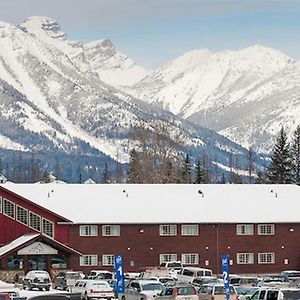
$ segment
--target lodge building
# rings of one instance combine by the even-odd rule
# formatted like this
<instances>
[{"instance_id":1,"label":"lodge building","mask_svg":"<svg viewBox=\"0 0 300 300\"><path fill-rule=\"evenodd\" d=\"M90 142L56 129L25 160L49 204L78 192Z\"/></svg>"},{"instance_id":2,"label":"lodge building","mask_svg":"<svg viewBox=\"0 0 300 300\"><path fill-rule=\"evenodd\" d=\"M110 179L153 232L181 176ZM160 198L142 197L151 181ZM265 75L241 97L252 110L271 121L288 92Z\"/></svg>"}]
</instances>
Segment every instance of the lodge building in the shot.
<instances>
[{"instance_id":1,"label":"lodge building","mask_svg":"<svg viewBox=\"0 0 300 300\"><path fill-rule=\"evenodd\" d=\"M300 187L295 185L171 185L87 184L20 184L6 183L0 185L0 277L12 278L18 274L23 274L32 269L46 269L53 275L62 269L82 270L85 274L92 269L102 269L113 270L113 258L115 253L123 253L126 272L138 272L150 266L156 266L165 261L181 260L184 265L208 267L217 275L221 270L221 255L228 254L230 258L230 272L240 274L276 273L289 269L300 269L300 215L298 211L300 203Z\"/></svg>"}]
</instances>

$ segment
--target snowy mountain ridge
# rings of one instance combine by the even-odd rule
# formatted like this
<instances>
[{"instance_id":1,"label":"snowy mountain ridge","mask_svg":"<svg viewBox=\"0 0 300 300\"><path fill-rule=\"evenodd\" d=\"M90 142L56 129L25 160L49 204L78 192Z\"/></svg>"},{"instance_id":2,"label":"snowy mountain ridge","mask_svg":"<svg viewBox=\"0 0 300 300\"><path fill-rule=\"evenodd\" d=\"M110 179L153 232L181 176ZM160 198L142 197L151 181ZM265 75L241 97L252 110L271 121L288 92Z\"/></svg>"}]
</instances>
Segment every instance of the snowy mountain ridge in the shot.
<instances>
[{"instance_id":1,"label":"snowy mountain ridge","mask_svg":"<svg viewBox=\"0 0 300 300\"><path fill-rule=\"evenodd\" d=\"M55 20L45 17L33 17L26 20L18 27L0 22L0 124L3 129L0 140L2 149L40 152L47 153L47 157L53 161L57 152L68 156L74 161L74 157L81 157L89 164L101 156L107 160L116 159L120 162L128 162L130 148L136 145L136 141L130 139L129 135L133 128L140 126L151 129L158 124L169 127L170 137L175 136L175 132L180 132L184 138L185 145L182 150L190 153L195 159L204 153L211 155L210 159L221 165L228 165L228 157L232 152L240 159L240 168L246 160L247 150L212 131L184 120L167 111L140 100L113 87L101 80L101 74L97 70L95 62L104 61L99 66L113 66L119 60L118 66L128 66L128 68L116 67L117 73L121 70L125 72L131 69L132 74L138 74L131 60L119 54L107 39L86 45L68 40L66 35Z\"/></svg>"}]
</instances>

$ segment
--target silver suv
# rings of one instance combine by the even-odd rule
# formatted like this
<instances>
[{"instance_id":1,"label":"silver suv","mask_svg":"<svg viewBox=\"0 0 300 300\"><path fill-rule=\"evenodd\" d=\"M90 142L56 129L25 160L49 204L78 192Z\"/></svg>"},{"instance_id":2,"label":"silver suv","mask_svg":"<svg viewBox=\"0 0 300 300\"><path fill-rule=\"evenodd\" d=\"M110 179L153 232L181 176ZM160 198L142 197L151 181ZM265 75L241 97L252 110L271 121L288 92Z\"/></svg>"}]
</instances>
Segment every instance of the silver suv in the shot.
<instances>
[{"instance_id":1,"label":"silver suv","mask_svg":"<svg viewBox=\"0 0 300 300\"><path fill-rule=\"evenodd\" d=\"M49 273L45 271L39 270L31 270L33 271L29 271L24 278L22 283L23 285L23 289L29 288L27 289L31 290L34 288L41 290L46 289L44 290L49 291L52 284L51 283L51 279Z\"/></svg>"}]
</instances>

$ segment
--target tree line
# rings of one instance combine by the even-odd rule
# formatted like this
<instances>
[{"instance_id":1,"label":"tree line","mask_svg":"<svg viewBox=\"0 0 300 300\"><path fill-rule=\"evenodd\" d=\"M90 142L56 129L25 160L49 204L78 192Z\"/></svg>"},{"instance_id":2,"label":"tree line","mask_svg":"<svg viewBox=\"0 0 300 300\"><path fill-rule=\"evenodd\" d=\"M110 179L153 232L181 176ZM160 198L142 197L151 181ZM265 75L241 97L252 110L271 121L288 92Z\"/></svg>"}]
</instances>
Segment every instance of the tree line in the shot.
<instances>
[{"instance_id":1,"label":"tree line","mask_svg":"<svg viewBox=\"0 0 300 300\"><path fill-rule=\"evenodd\" d=\"M223 183L254 183L258 184L267 183L287 184L291 183L300 184L300 125L296 128L292 138L288 139L286 130L282 127L277 138L271 155L264 168L256 169L255 156L252 147L248 149L246 174L242 175L237 171L239 165L234 160L232 151L228 156L228 169L217 175L217 164L211 162L206 155L199 155L197 159L192 159L184 147L184 138L180 132L171 133L166 125L159 124L153 125L151 129L142 127L135 128L132 132L130 137L133 142L130 152L129 164L125 166L117 161L110 163L102 163L102 170L94 166L86 171L78 170L78 178L75 183L84 183L89 177L98 183L138 183L142 184L151 183ZM15 182L50 182L55 179L61 179L62 170L58 157L53 165L52 170L46 167L41 168L40 162L32 153L31 158L25 164L20 153L18 156L14 155L13 162L8 178ZM0 157L0 173L2 173L3 162ZM97 178L93 178L95 173L97 169Z\"/></svg>"}]
</instances>

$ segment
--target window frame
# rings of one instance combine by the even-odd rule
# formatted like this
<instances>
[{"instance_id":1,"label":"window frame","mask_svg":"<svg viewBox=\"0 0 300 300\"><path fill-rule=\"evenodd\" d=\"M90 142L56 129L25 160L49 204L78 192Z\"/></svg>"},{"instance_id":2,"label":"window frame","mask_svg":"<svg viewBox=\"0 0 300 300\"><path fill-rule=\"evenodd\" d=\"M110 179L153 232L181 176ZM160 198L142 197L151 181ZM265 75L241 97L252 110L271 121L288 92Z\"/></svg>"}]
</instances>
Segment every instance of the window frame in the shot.
<instances>
[{"instance_id":1,"label":"window frame","mask_svg":"<svg viewBox=\"0 0 300 300\"><path fill-rule=\"evenodd\" d=\"M120 232L121 230L120 225L112 224L114 225L102 225L102 236L109 237L116 236L120 236ZM108 235L108 228L110 232Z\"/></svg>"},{"instance_id":2,"label":"window frame","mask_svg":"<svg viewBox=\"0 0 300 300\"><path fill-rule=\"evenodd\" d=\"M183 253L181 256L181 258L182 264L187 265L198 265L199 263L199 253ZM192 261L191 257L193 256L195 257L194 262L190 262ZM185 259L188 257L190 256L190 258L189 259Z\"/></svg>"},{"instance_id":3,"label":"window frame","mask_svg":"<svg viewBox=\"0 0 300 300\"><path fill-rule=\"evenodd\" d=\"M79 257L79 265L82 266L98 266L98 255L94 254L91 254L87 255L83 255ZM85 260L86 259L88 260L87 264ZM93 261L94 259L94 263ZM95 261L96 259L96 263Z\"/></svg>"},{"instance_id":4,"label":"window frame","mask_svg":"<svg viewBox=\"0 0 300 300\"><path fill-rule=\"evenodd\" d=\"M264 252L262 253L258 253L258 264L275 264L276 259L275 258L275 252ZM266 257L265 261L261 260L262 256L265 256ZM271 257L271 261L268 261L268 255L272 256Z\"/></svg>"},{"instance_id":5,"label":"window frame","mask_svg":"<svg viewBox=\"0 0 300 300\"><path fill-rule=\"evenodd\" d=\"M26 226L29 226L29 213L28 209L25 208L19 205L16 205L16 215L15 217L16 221ZM19 216L18 213L18 209L25 211L27 215L26 218L26 223L25 223L17 217Z\"/></svg>"},{"instance_id":6,"label":"window frame","mask_svg":"<svg viewBox=\"0 0 300 300\"><path fill-rule=\"evenodd\" d=\"M42 222L41 220L42 224L41 223L42 227L42 234L48 237L53 238L55 237L55 229L54 222L51 221L45 218L42 218ZM52 235L47 234L44 230L44 221L48 222L50 226L51 224L52 226Z\"/></svg>"},{"instance_id":7,"label":"window frame","mask_svg":"<svg viewBox=\"0 0 300 300\"><path fill-rule=\"evenodd\" d=\"M266 236L271 235L275 235L275 224L258 224L258 235ZM268 227L270 227L270 232L268 232ZM262 228L265 228L263 231Z\"/></svg>"},{"instance_id":8,"label":"window frame","mask_svg":"<svg viewBox=\"0 0 300 300\"><path fill-rule=\"evenodd\" d=\"M91 237L98 236L98 225L80 225L79 228L79 236L84 237ZM93 235L92 228L96 229L95 230L95 232Z\"/></svg>"},{"instance_id":9,"label":"window frame","mask_svg":"<svg viewBox=\"0 0 300 300\"><path fill-rule=\"evenodd\" d=\"M173 261L177 261L177 254L175 253L162 253L164 254L159 254L159 265L163 263L171 262ZM162 259L165 257L163 256L168 256L170 257L166 260Z\"/></svg>"},{"instance_id":10,"label":"window frame","mask_svg":"<svg viewBox=\"0 0 300 300\"><path fill-rule=\"evenodd\" d=\"M102 257L102 266L114 266L114 254L103 254Z\"/></svg>"},{"instance_id":11,"label":"window frame","mask_svg":"<svg viewBox=\"0 0 300 300\"><path fill-rule=\"evenodd\" d=\"M3 198L2 203L3 206L2 211L3 215L4 215L14 220L15 220L16 214L16 204L13 202L5 198ZM9 203L13 205L13 216L10 215L5 212L5 202Z\"/></svg>"},{"instance_id":12,"label":"window frame","mask_svg":"<svg viewBox=\"0 0 300 300\"><path fill-rule=\"evenodd\" d=\"M2 197L0 195L0 213L2 213Z\"/></svg>"},{"instance_id":13,"label":"window frame","mask_svg":"<svg viewBox=\"0 0 300 300\"><path fill-rule=\"evenodd\" d=\"M240 235L244 236L244 235L248 236L250 235L254 235L254 225L252 224L237 224L236 227L236 235ZM246 228L250 229L250 233L247 233L247 229Z\"/></svg>"},{"instance_id":14,"label":"window frame","mask_svg":"<svg viewBox=\"0 0 300 300\"><path fill-rule=\"evenodd\" d=\"M244 252L241 252L237 253L237 264L247 265L252 264L254 264L254 253ZM243 257L244 255L244 259L241 259L241 257Z\"/></svg>"},{"instance_id":15,"label":"window frame","mask_svg":"<svg viewBox=\"0 0 300 300\"><path fill-rule=\"evenodd\" d=\"M162 236L176 236L177 234L177 225L175 224L163 224L159 225L159 235ZM168 228L167 229L165 232L164 228ZM173 231L172 229L173 227Z\"/></svg>"},{"instance_id":16,"label":"window frame","mask_svg":"<svg viewBox=\"0 0 300 300\"><path fill-rule=\"evenodd\" d=\"M181 227L181 235L184 236L198 236L199 234L199 225L197 224L182 224ZM185 233L184 230L190 231L189 233ZM195 233L194 231L195 228ZM192 231L194 232L191 232Z\"/></svg>"},{"instance_id":17,"label":"window frame","mask_svg":"<svg viewBox=\"0 0 300 300\"><path fill-rule=\"evenodd\" d=\"M41 216L31 211L29 211L28 220L28 226L33 229L37 231L41 232L42 228L42 220ZM39 229L36 228L32 226L31 221L31 215L34 216L38 217L39 219Z\"/></svg>"}]
</instances>

